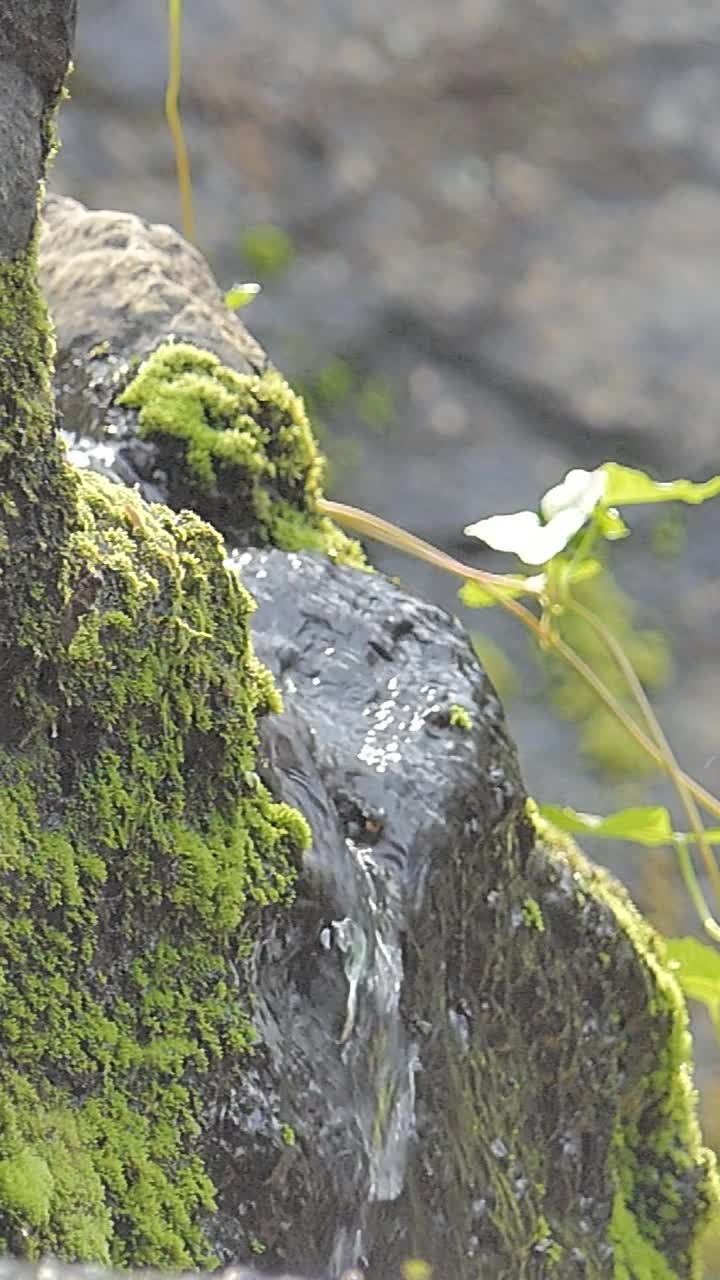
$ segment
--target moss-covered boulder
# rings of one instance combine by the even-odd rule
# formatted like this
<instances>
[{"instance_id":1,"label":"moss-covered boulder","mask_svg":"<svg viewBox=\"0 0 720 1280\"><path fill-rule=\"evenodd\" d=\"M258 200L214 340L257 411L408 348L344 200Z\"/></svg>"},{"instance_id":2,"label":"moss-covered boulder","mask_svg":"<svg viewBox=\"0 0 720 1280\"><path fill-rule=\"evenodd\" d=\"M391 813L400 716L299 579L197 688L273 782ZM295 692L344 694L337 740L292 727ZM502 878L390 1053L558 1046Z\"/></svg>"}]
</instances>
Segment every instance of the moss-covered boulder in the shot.
<instances>
[{"instance_id":1,"label":"moss-covered boulder","mask_svg":"<svg viewBox=\"0 0 720 1280\"><path fill-rule=\"evenodd\" d=\"M33 1256L53 1251L70 1258L190 1265L213 1261L201 1220L212 1211L214 1192L197 1151L203 1078L219 1064L239 1063L253 1044L246 965L261 913L287 904L308 831L302 817L269 796L256 774L256 716L280 704L270 678L254 659L249 642L250 596L226 569L220 537L195 516L148 506L131 493L69 465L55 426L50 384L52 339L36 281L35 210L72 37L74 3L56 0L30 5L4 3L0 37L0 134L12 142L0 185L0 742L0 1247Z\"/></svg>"},{"instance_id":2,"label":"moss-covered boulder","mask_svg":"<svg viewBox=\"0 0 720 1280\"><path fill-rule=\"evenodd\" d=\"M244 970L262 911L288 903L307 829L298 814L272 800L256 777L255 716L279 703L268 676L251 655L248 632L250 597L225 571L218 537L195 517L145 507L132 495L91 474L80 475L63 560L63 608L54 616L55 652L38 666L33 693L3 690L12 710L0 747L0 918L2 925L0 1019L0 1241L15 1251L139 1264L195 1265L212 1260L199 1219L212 1208L214 1193L196 1151L204 1078L221 1063L236 1070L254 1039Z\"/></svg>"},{"instance_id":3,"label":"moss-covered boulder","mask_svg":"<svg viewBox=\"0 0 720 1280\"><path fill-rule=\"evenodd\" d=\"M366 563L359 545L318 512L325 462L315 442L302 399L294 393L238 319L226 309L222 295L201 256L169 227L156 227L129 213L90 212L75 200L51 197L45 209L40 276L58 326L57 406L77 463L104 469L111 448L112 473L128 483L140 483L147 497L201 512L233 547L252 545L319 550L338 560L362 567Z\"/></svg>"},{"instance_id":4,"label":"moss-covered boulder","mask_svg":"<svg viewBox=\"0 0 720 1280\"><path fill-rule=\"evenodd\" d=\"M71 467L60 443L50 389L51 339L35 276L35 205L72 36L73 0L5 0L0 29L0 135L15 142L0 191L0 511L0 1246L13 1252L134 1265L193 1266L253 1258L336 1275L357 1264L383 1280L413 1254L432 1263L438 1275L689 1280L698 1274L698 1234L718 1194L714 1166L696 1127L685 1009L657 939L619 888L538 820L526 798L500 706L461 629L445 615L364 570L359 550L318 514L319 461L301 404L224 312L213 336L212 310L175 278L183 242L138 223L113 236L111 215L73 214L78 243L49 243L46 271L60 334L59 403L77 466ZM96 232L113 258L118 295L103 295L100 332L91 326L88 280L112 280ZM162 244L161 260L137 247Z\"/></svg>"}]
</instances>

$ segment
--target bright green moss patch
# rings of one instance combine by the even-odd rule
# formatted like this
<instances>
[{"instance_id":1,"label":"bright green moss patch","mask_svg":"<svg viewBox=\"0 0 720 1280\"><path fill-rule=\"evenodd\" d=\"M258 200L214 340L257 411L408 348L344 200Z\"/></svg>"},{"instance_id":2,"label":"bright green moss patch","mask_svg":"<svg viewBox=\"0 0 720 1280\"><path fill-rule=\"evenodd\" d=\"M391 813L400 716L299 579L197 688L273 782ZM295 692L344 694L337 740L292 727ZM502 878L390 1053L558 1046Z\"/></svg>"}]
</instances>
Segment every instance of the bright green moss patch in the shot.
<instances>
[{"instance_id":1,"label":"bright green moss patch","mask_svg":"<svg viewBox=\"0 0 720 1280\"><path fill-rule=\"evenodd\" d=\"M230 1070L252 1049L249 997L241 975L263 912L287 905L308 830L298 813L273 801L256 775L256 715L280 705L269 676L252 655L247 627L253 601L225 567L220 538L195 516L143 505L134 495L91 474L82 474L60 582L63 604L53 617L54 656L16 726L12 715L0 738L0 1247L35 1258L46 1252L122 1265L199 1266L211 1264L200 1224L215 1196L197 1150L203 1079L221 1060Z\"/></svg>"},{"instance_id":2,"label":"bright green moss patch","mask_svg":"<svg viewBox=\"0 0 720 1280\"><path fill-rule=\"evenodd\" d=\"M152 436L164 451L163 464L171 478L178 471L186 488L178 495L186 503L206 511L220 531L230 530L233 543L277 546L287 550L316 549L339 561L367 568L360 546L318 512L317 503L321 496L324 461L318 452L302 401L275 370L258 375L240 375L222 364L215 356L187 344L165 344L145 362L118 402L138 410L141 433Z\"/></svg>"},{"instance_id":3,"label":"bright green moss patch","mask_svg":"<svg viewBox=\"0 0 720 1280\"><path fill-rule=\"evenodd\" d=\"M545 924L543 915L539 904L534 898L528 897L524 899L522 906L522 917L525 924L528 928L532 928L541 933L545 931Z\"/></svg>"},{"instance_id":4,"label":"bright green moss patch","mask_svg":"<svg viewBox=\"0 0 720 1280\"><path fill-rule=\"evenodd\" d=\"M467 709L458 704L454 704L450 707L449 716L449 725L460 728L469 733L472 728L472 721L469 713Z\"/></svg>"},{"instance_id":5,"label":"bright green moss patch","mask_svg":"<svg viewBox=\"0 0 720 1280\"><path fill-rule=\"evenodd\" d=\"M628 1208L622 1191L618 1190L615 1196L611 1232L611 1236L615 1251L615 1280L677 1280L677 1274L648 1239L644 1238L635 1218ZM692 1274L701 1275L696 1269Z\"/></svg>"}]
</instances>

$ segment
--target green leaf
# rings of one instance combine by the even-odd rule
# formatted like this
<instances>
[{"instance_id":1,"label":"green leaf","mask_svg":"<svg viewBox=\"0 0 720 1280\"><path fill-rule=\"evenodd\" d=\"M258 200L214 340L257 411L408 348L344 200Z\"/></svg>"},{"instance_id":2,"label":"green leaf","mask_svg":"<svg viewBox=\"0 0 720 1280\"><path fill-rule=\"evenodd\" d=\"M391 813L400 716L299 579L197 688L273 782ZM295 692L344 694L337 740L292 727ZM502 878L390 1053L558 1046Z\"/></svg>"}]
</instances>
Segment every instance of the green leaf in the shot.
<instances>
[{"instance_id":1,"label":"green leaf","mask_svg":"<svg viewBox=\"0 0 720 1280\"><path fill-rule=\"evenodd\" d=\"M715 476L701 483L695 483L685 479L679 479L668 482L657 482L641 470L625 467L613 462L603 463L603 470L607 473L608 479L603 501L607 506L655 503L666 501L680 501L696 505L720 494L720 476Z\"/></svg>"},{"instance_id":2,"label":"green leaf","mask_svg":"<svg viewBox=\"0 0 720 1280\"><path fill-rule=\"evenodd\" d=\"M242 308L249 304L258 294L261 290L261 286L253 282L248 282L243 284L236 284L226 291L224 298L225 304L230 310L234 311Z\"/></svg>"},{"instance_id":3,"label":"green leaf","mask_svg":"<svg viewBox=\"0 0 720 1280\"><path fill-rule=\"evenodd\" d=\"M595 577L602 571L603 567L602 563L596 558L591 557L576 563L570 563L568 578L570 582L574 584L579 582L588 580Z\"/></svg>"},{"instance_id":4,"label":"green leaf","mask_svg":"<svg viewBox=\"0 0 720 1280\"><path fill-rule=\"evenodd\" d=\"M572 808L545 804L538 806L540 814L560 829L571 833L597 837L629 840L650 847L654 847L673 843L673 833L668 810L660 806L633 807L618 811L605 817L576 811Z\"/></svg>"},{"instance_id":5,"label":"green leaf","mask_svg":"<svg viewBox=\"0 0 720 1280\"><path fill-rule=\"evenodd\" d=\"M498 596L491 593L476 580L467 580L459 591L459 596L461 600L467 607L474 608L490 607L499 604ZM514 582L504 585L500 583L494 583L499 596L509 599L518 598L524 594L525 589L517 578ZM538 576L533 576L533 582L538 583Z\"/></svg>"},{"instance_id":6,"label":"green leaf","mask_svg":"<svg viewBox=\"0 0 720 1280\"><path fill-rule=\"evenodd\" d=\"M595 526L602 537L609 541L621 540L629 535L630 530L615 507L599 509L596 513L594 519Z\"/></svg>"},{"instance_id":7,"label":"green leaf","mask_svg":"<svg viewBox=\"0 0 720 1280\"><path fill-rule=\"evenodd\" d=\"M677 977L684 993L690 998L698 1000L709 1006L720 1005L720 950L691 937L666 939L668 957L677 968Z\"/></svg>"}]
</instances>

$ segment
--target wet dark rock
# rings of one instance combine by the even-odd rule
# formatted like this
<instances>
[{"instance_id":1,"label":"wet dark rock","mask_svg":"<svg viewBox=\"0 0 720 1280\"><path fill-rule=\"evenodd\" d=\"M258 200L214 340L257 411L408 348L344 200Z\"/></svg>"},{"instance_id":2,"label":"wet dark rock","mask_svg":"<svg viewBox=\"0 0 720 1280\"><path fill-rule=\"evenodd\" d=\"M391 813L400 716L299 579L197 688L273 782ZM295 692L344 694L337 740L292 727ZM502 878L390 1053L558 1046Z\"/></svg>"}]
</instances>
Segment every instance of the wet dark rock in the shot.
<instances>
[{"instance_id":1,"label":"wet dark rock","mask_svg":"<svg viewBox=\"0 0 720 1280\"><path fill-rule=\"evenodd\" d=\"M291 910L275 915L253 948L252 966L258 1049L241 1075L218 1068L205 1091L200 1150L218 1191L219 1211L206 1219L207 1238L223 1263L247 1262L260 1240L266 1266L339 1274L355 1265L384 1280L410 1255L428 1259L442 1276L611 1277L614 1251L660 1248L680 1280L689 1275L693 1235L710 1191L681 1066L684 1015L653 936L615 885L533 823L501 706L458 622L379 575L333 564L322 555L227 547L227 562L258 601L253 642L283 692L285 711L262 721L261 776L273 794L302 810L314 833ZM93 439L77 434L73 448L149 499L158 493L152 441L133 449L133 414L125 414L121 441L111 407L106 431L91 389ZM75 396L96 379L95 359L78 357L72 290L57 269L50 289L62 360L66 341L75 354ZM134 320L103 313L103 337L120 355ZM50 228L44 250L60 258ZM113 390L110 366L102 396Z\"/></svg>"}]
</instances>

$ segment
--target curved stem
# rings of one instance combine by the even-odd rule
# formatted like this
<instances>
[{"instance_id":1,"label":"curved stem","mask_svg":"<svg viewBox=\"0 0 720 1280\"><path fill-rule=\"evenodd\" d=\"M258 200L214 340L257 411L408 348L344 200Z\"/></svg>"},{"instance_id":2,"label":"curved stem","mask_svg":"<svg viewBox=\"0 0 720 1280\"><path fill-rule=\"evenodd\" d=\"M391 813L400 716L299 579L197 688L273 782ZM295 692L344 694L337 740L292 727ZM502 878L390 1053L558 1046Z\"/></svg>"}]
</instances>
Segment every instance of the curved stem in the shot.
<instances>
[{"instance_id":1,"label":"curved stem","mask_svg":"<svg viewBox=\"0 0 720 1280\"><path fill-rule=\"evenodd\" d=\"M497 597L499 602L509 588L526 594L539 596L542 590L526 578L495 574L469 566L437 548L432 544L382 518L350 505L323 498L318 500L318 510L360 535L369 537L402 551L463 579L477 581L488 589L488 593Z\"/></svg>"},{"instance_id":2,"label":"curved stem","mask_svg":"<svg viewBox=\"0 0 720 1280\"><path fill-rule=\"evenodd\" d=\"M190 165L178 103L182 71L182 0L168 0L168 34L169 42L168 79L165 98L165 110L166 118L174 143L177 174L181 200L183 233L190 242L194 241L195 229Z\"/></svg>"},{"instance_id":3,"label":"curved stem","mask_svg":"<svg viewBox=\"0 0 720 1280\"><path fill-rule=\"evenodd\" d=\"M647 726L664 758L667 772L674 784L682 802L703 858L716 898L720 903L720 872L705 833L696 802L687 785L665 734L654 712L636 672L613 634L594 613L572 599L567 605L568 609L590 626L600 638L621 672L645 719ZM713 921L713 938L720 938L720 927ZM706 930L711 931L705 923Z\"/></svg>"},{"instance_id":4,"label":"curved stem","mask_svg":"<svg viewBox=\"0 0 720 1280\"><path fill-rule=\"evenodd\" d=\"M711 913L698 882L686 841L678 838L675 842L676 853L681 873L690 898L707 934L716 942L720 942L720 928Z\"/></svg>"},{"instance_id":5,"label":"curved stem","mask_svg":"<svg viewBox=\"0 0 720 1280\"><path fill-rule=\"evenodd\" d=\"M642 729L584 660L554 632L548 632L541 622L523 605L506 594L507 587L516 584L519 591L539 596L542 590L526 580L491 574L467 565L388 521L349 505L321 498L318 503L319 510L355 532L401 550L465 580L478 581L503 609L511 613L526 625L544 647L550 646L570 665L663 772L668 773L668 766L664 753ZM678 776L689 792L708 813L720 818L720 801L679 768Z\"/></svg>"}]
</instances>

